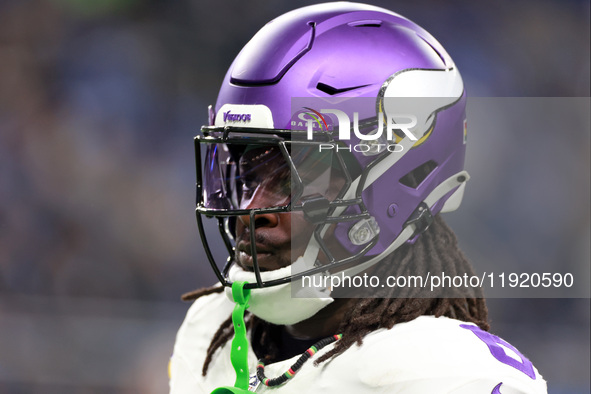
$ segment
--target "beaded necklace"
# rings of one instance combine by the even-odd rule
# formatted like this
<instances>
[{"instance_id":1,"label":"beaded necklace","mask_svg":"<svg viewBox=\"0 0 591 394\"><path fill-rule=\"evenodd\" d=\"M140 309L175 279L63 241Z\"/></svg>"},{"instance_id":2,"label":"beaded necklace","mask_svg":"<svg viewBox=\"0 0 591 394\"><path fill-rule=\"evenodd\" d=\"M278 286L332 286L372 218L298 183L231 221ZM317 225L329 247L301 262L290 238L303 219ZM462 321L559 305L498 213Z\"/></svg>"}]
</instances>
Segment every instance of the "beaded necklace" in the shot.
<instances>
[{"instance_id":1,"label":"beaded necklace","mask_svg":"<svg viewBox=\"0 0 591 394\"><path fill-rule=\"evenodd\" d=\"M271 379L266 377L264 372L265 364L264 360L259 360L256 369L257 376L260 381L267 386L272 387L280 385L293 377L302 366L302 365L322 348L342 338L342 334L338 334L323 339L318 342L305 351L289 369L281 375L276 378Z\"/></svg>"}]
</instances>

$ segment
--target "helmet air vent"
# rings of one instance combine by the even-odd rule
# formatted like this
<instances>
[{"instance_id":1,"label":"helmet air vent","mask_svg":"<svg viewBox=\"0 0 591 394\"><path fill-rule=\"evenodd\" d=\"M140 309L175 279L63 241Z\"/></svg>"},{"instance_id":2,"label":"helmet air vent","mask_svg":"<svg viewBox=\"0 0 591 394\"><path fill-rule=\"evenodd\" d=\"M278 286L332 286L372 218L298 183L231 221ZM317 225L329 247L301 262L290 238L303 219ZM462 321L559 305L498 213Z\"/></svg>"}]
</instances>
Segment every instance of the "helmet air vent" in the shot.
<instances>
[{"instance_id":1,"label":"helmet air vent","mask_svg":"<svg viewBox=\"0 0 591 394\"><path fill-rule=\"evenodd\" d=\"M357 86L341 88L337 88L321 82L319 82L316 87L319 90L329 95L337 95L346 92L362 88L368 86L369 86L369 84Z\"/></svg>"},{"instance_id":2,"label":"helmet air vent","mask_svg":"<svg viewBox=\"0 0 591 394\"><path fill-rule=\"evenodd\" d=\"M411 188L416 189L437 166L434 160L431 160L419 166L401 178L400 178L399 182L403 185Z\"/></svg>"},{"instance_id":3,"label":"helmet air vent","mask_svg":"<svg viewBox=\"0 0 591 394\"><path fill-rule=\"evenodd\" d=\"M381 20L358 20L360 21L356 21L348 23L349 26L354 27L379 27L383 24Z\"/></svg>"}]
</instances>

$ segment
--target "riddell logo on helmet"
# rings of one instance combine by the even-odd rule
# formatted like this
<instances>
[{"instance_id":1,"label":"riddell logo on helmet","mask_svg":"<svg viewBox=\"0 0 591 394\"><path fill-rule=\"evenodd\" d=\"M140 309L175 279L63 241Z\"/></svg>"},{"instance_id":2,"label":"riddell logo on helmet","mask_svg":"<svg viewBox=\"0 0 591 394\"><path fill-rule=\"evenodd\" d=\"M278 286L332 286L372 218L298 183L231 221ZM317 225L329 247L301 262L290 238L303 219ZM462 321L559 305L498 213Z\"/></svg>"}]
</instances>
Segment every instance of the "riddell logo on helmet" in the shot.
<instances>
[{"instance_id":1,"label":"riddell logo on helmet","mask_svg":"<svg viewBox=\"0 0 591 394\"><path fill-rule=\"evenodd\" d=\"M398 130L397 135L401 137L403 135L412 141L418 141L418 139L411 131L417 124L417 116L409 114L392 115L386 118L386 131L384 136L384 116L381 115L377 117L377 128L373 128L367 133L361 133L359 123L359 116L358 112L353 112L353 123L346 113L340 110L332 109L321 109L319 112L308 107L303 108L308 111L299 114L298 118L306 122L307 136L307 140L313 140L315 130L329 130L330 125L324 115L332 114L337 118L338 124L338 139L341 141L347 141L351 140L351 128L355 136L362 143L345 146L339 146L332 144L319 144L319 151L335 149L340 150L345 149L351 151L359 152L367 154L376 154L386 150L390 152L402 152L403 146L395 144L396 138L394 130ZM292 126L296 126L295 122L292 120ZM311 116L306 119L306 115Z\"/></svg>"},{"instance_id":2,"label":"riddell logo on helmet","mask_svg":"<svg viewBox=\"0 0 591 394\"><path fill-rule=\"evenodd\" d=\"M223 113L223 118L224 122L250 122L251 120L251 115L250 113L240 114L232 114L231 111L228 111Z\"/></svg>"}]
</instances>

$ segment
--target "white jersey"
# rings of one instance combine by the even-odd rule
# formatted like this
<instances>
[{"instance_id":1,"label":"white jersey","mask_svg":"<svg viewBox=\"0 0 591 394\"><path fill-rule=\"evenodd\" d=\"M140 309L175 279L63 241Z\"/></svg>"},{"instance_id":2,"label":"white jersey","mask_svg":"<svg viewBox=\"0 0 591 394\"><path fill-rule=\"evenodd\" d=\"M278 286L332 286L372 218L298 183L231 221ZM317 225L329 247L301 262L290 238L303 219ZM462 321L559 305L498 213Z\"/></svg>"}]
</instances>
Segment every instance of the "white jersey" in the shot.
<instances>
[{"instance_id":1,"label":"white jersey","mask_svg":"<svg viewBox=\"0 0 591 394\"><path fill-rule=\"evenodd\" d=\"M294 377L279 387L266 387L256 379L256 356L249 348L249 361L252 391L275 393L339 393L399 393L510 394L525 393L530 394L547 393L545 382L531 362L509 343L480 329L475 325L448 318L424 316L410 322L397 324L391 330L381 329L366 335L361 346L354 345L338 356L315 367L313 361L332 348L333 344L326 346L304 364ZM230 361L230 342L217 350L204 378L201 372L207 349L214 334L222 322L230 316L234 305L222 294L213 294L199 298L191 307L178 333L170 366L170 394L209 393L219 386L233 386L236 376ZM267 365L264 370L267 377L274 378L284 373L300 356L296 356L290 359Z\"/></svg>"}]
</instances>

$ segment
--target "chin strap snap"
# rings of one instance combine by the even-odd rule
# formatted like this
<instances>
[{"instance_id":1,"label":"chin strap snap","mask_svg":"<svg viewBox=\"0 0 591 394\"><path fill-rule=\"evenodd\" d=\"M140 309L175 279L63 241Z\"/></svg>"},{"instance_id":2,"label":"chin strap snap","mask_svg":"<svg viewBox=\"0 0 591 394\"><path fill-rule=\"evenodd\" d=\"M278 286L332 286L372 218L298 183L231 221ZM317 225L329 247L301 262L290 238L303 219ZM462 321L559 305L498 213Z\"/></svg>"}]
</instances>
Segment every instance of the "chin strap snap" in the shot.
<instances>
[{"instance_id":1,"label":"chin strap snap","mask_svg":"<svg viewBox=\"0 0 591 394\"><path fill-rule=\"evenodd\" d=\"M412 239L427 230L427 229L432 223L434 219L432 215L431 211L429 207L425 202L421 202L419 205L404 224L403 228L404 228L410 225L414 225L414 232L410 238Z\"/></svg>"},{"instance_id":2,"label":"chin strap snap","mask_svg":"<svg viewBox=\"0 0 591 394\"><path fill-rule=\"evenodd\" d=\"M244 319L245 310L249 307L248 302L250 298L250 290L243 287L249 282L243 281L241 282L234 282L232 285L232 293L233 299L236 304L232 313L232 319L235 335L231 344L231 362L236 373L236 379L234 387L220 387L215 389L211 394L243 394L248 393L249 381L248 352L248 341Z\"/></svg>"}]
</instances>

